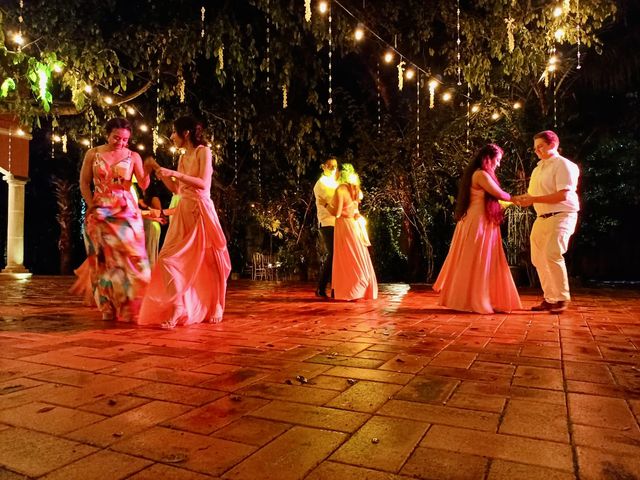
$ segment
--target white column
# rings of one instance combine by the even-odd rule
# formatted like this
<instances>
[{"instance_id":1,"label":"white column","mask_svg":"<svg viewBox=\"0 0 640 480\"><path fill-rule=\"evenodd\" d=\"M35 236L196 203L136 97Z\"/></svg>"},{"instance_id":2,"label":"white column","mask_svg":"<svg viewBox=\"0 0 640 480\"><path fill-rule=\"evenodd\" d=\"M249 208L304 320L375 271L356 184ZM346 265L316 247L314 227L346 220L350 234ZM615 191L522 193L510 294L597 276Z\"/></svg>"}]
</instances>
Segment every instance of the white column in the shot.
<instances>
[{"instance_id":1,"label":"white column","mask_svg":"<svg viewBox=\"0 0 640 480\"><path fill-rule=\"evenodd\" d=\"M7 173L3 178L8 184L8 207L7 230L7 265L0 273L17 276L27 276L32 274L23 266L24 258L24 218L25 190L26 180L16 179L11 173Z\"/></svg>"}]
</instances>

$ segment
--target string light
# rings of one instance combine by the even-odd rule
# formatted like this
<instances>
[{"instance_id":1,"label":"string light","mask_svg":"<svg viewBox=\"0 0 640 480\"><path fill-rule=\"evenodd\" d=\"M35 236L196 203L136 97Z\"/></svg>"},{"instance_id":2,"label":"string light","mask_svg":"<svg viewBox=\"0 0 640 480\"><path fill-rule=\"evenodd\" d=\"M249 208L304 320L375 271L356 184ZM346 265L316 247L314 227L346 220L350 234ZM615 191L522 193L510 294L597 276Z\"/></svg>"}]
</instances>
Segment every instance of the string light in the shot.
<instances>
[{"instance_id":1,"label":"string light","mask_svg":"<svg viewBox=\"0 0 640 480\"><path fill-rule=\"evenodd\" d=\"M498 120L500 118L500 114L496 112L494 112L493 114L492 112L491 119L494 120Z\"/></svg>"},{"instance_id":2,"label":"string light","mask_svg":"<svg viewBox=\"0 0 640 480\"><path fill-rule=\"evenodd\" d=\"M332 13L329 4L328 9L328 42L329 46L328 53L328 75L329 73L328 82L328 95L329 115L333 112L332 84L332 52L333 48L332 41Z\"/></svg>"},{"instance_id":3,"label":"string light","mask_svg":"<svg viewBox=\"0 0 640 480\"><path fill-rule=\"evenodd\" d=\"M420 73L418 73L416 93L416 160L419 161L420 159L420 89L421 91L420 84Z\"/></svg>"},{"instance_id":4,"label":"string light","mask_svg":"<svg viewBox=\"0 0 640 480\"><path fill-rule=\"evenodd\" d=\"M200 11L201 13L201 38L204 38L205 34L205 18L206 10L205 6L202 6Z\"/></svg>"},{"instance_id":5,"label":"string light","mask_svg":"<svg viewBox=\"0 0 640 480\"><path fill-rule=\"evenodd\" d=\"M90 94L93 92L93 89L91 85L87 84L84 87L84 89L85 93Z\"/></svg>"},{"instance_id":6,"label":"string light","mask_svg":"<svg viewBox=\"0 0 640 480\"><path fill-rule=\"evenodd\" d=\"M135 115L136 113L135 109L131 106L128 106L126 109L127 113L130 115Z\"/></svg>"},{"instance_id":7,"label":"string light","mask_svg":"<svg viewBox=\"0 0 640 480\"><path fill-rule=\"evenodd\" d=\"M556 40L560 42L564 38L565 34L565 30L563 28L559 28L554 32L554 36Z\"/></svg>"},{"instance_id":8,"label":"string light","mask_svg":"<svg viewBox=\"0 0 640 480\"><path fill-rule=\"evenodd\" d=\"M406 79L411 80L413 79L415 75L415 70L412 68L410 68L406 70L405 75Z\"/></svg>"},{"instance_id":9,"label":"string light","mask_svg":"<svg viewBox=\"0 0 640 480\"><path fill-rule=\"evenodd\" d=\"M321 1L318 6L319 11L322 15L323 14L327 13L328 9L328 3L325 1Z\"/></svg>"},{"instance_id":10,"label":"string light","mask_svg":"<svg viewBox=\"0 0 640 480\"><path fill-rule=\"evenodd\" d=\"M562 7L558 6L556 6L553 11L553 16L555 17L559 17L562 15L563 11Z\"/></svg>"},{"instance_id":11,"label":"string light","mask_svg":"<svg viewBox=\"0 0 640 480\"><path fill-rule=\"evenodd\" d=\"M149 129L147 125L145 124L140 124L139 127L140 131L147 133Z\"/></svg>"},{"instance_id":12,"label":"string light","mask_svg":"<svg viewBox=\"0 0 640 480\"><path fill-rule=\"evenodd\" d=\"M103 99L104 103L108 105L112 105L113 103L113 98L109 96L104 96Z\"/></svg>"},{"instance_id":13,"label":"string light","mask_svg":"<svg viewBox=\"0 0 640 480\"><path fill-rule=\"evenodd\" d=\"M270 92L270 29L271 23L270 4L270 0L267 0L267 15L266 20L267 24L266 29L266 52L265 56L266 66L266 90Z\"/></svg>"},{"instance_id":14,"label":"string light","mask_svg":"<svg viewBox=\"0 0 640 480\"><path fill-rule=\"evenodd\" d=\"M288 93L287 86L288 85L284 84L282 86L282 97L283 95L282 102L282 108L285 109L288 107Z\"/></svg>"},{"instance_id":15,"label":"string light","mask_svg":"<svg viewBox=\"0 0 640 480\"><path fill-rule=\"evenodd\" d=\"M380 65L378 61L376 64L376 85L377 107L377 130L379 136L381 133L381 98L380 75Z\"/></svg>"},{"instance_id":16,"label":"string light","mask_svg":"<svg viewBox=\"0 0 640 480\"><path fill-rule=\"evenodd\" d=\"M385 63L391 63L393 60L394 56L392 52L391 51L387 51L384 56L384 59Z\"/></svg>"},{"instance_id":17,"label":"string light","mask_svg":"<svg viewBox=\"0 0 640 480\"><path fill-rule=\"evenodd\" d=\"M469 150L470 138L470 128L471 106L470 107L471 100L471 85L468 81L467 86L467 90L466 107L467 111L466 120L466 147L467 151Z\"/></svg>"},{"instance_id":18,"label":"string light","mask_svg":"<svg viewBox=\"0 0 640 480\"><path fill-rule=\"evenodd\" d=\"M445 103L446 102L450 101L452 98L452 94L449 92L445 92L444 94L443 92L442 99Z\"/></svg>"},{"instance_id":19,"label":"string light","mask_svg":"<svg viewBox=\"0 0 640 480\"><path fill-rule=\"evenodd\" d=\"M25 42L22 32L22 28L24 21L23 14L24 8L24 4L23 0L19 0L19 13L18 17L19 27L19 31L13 36L13 40L18 46L18 51L20 52Z\"/></svg>"},{"instance_id":20,"label":"string light","mask_svg":"<svg viewBox=\"0 0 640 480\"><path fill-rule=\"evenodd\" d=\"M143 151L145 150L145 146L143 144L139 144L138 143L137 148L139 151Z\"/></svg>"},{"instance_id":21,"label":"string light","mask_svg":"<svg viewBox=\"0 0 640 480\"><path fill-rule=\"evenodd\" d=\"M402 91L404 82L404 65L407 63L403 60L402 59L397 66L398 74L398 87L400 91Z\"/></svg>"},{"instance_id":22,"label":"string light","mask_svg":"<svg viewBox=\"0 0 640 480\"><path fill-rule=\"evenodd\" d=\"M514 24L515 20L511 17L508 18L504 20L506 24L507 34L508 49L511 54L515 48L514 28Z\"/></svg>"},{"instance_id":23,"label":"string light","mask_svg":"<svg viewBox=\"0 0 640 480\"><path fill-rule=\"evenodd\" d=\"M518 110L518 109L522 108L522 103L520 101L516 101L515 103L514 101L513 108L514 110Z\"/></svg>"},{"instance_id":24,"label":"string light","mask_svg":"<svg viewBox=\"0 0 640 480\"><path fill-rule=\"evenodd\" d=\"M474 113L478 113L480 110L480 106L476 104L471 107L471 112Z\"/></svg>"},{"instance_id":25,"label":"string light","mask_svg":"<svg viewBox=\"0 0 640 480\"><path fill-rule=\"evenodd\" d=\"M357 41L361 41L364 37L364 31L362 27L360 26L359 26L355 29L354 34L354 39Z\"/></svg>"},{"instance_id":26,"label":"string light","mask_svg":"<svg viewBox=\"0 0 640 480\"><path fill-rule=\"evenodd\" d=\"M67 153L67 150L68 138L66 134L61 135L62 151L64 153Z\"/></svg>"},{"instance_id":27,"label":"string light","mask_svg":"<svg viewBox=\"0 0 640 480\"><path fill-rule=\"evenodd\" d=\"M238 143L238 123L237 104L236 81L235 76L232 83L233 115L233 149L234 171L235 175L232 183L235 184L237 180L238 172L238 149L237 151Z\"/></svg>"},{"instance_id":28,"label":"string light","mask_svg":"<svg viewBox=\"0 0 640 480\"><path fill-rule=\"evenodd\" d=\"M457 0L456 21L456 28L457 32L456 47L457 71L457 75L458 79L457 81L457 85L461 85L461 67L460 63L461 59L460 46L461 46L460 31L460 0Z\"/></svg>"},{"instance_id":29,"label":"string light","mask_svg":"<svg viewBox=\"0 0 640 480\"><path fill-rule=\"evenodd\" d=\"M576 7L577 29L577 70L580 70L582 68L581 61L581 50L580 52L581 44L581 33L580 20L579 9L580 7L579 0L576 0Z\"/></svg>"}]
</instances>

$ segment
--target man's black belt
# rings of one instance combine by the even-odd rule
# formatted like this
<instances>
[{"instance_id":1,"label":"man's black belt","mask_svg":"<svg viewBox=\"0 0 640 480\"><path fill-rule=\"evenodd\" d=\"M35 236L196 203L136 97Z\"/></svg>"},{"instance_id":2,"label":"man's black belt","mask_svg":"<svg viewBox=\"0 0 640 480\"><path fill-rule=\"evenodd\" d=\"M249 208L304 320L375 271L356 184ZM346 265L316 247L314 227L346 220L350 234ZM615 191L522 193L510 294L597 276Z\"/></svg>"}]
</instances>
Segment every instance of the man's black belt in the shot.
<instances>
[{"instance_id":1,"label":"man's black belt","mask_svg":"<svg viewBox=\"0 0 640 480\"><path fill-rule=\"evenodd\" d=\"M568 212L550 212L552 213L548 213L539 215L539 218L543 218L544 219L560 214L565 213L570 213Z\"/></svg>"}]
</instances>

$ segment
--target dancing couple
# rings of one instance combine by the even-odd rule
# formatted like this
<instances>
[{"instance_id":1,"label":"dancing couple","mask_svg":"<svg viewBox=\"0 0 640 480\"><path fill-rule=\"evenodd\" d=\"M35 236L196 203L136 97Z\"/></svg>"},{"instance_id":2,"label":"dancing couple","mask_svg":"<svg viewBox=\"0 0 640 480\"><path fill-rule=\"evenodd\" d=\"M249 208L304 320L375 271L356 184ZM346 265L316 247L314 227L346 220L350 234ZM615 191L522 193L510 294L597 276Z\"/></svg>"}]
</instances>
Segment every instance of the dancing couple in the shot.
<instances>
[{"instance_id":1,"label":"dancing couple","mask_svg":"<svg viewBox=\"0 0 640 480\"><path fill-rule=\"evenodd\" d=\"M377 299L378 289L376 277L367 246L370 246L364 223L364 218L360 215L358 207L363 195L360 186L360 180L351 164L344 163L338 171L338 163L335 157L331 157L322 164L323 174L314 186L314 190L320 234L327 253L321 269L319 282L316 291L318 297L327 298L327 285L331 282L331 297L338 300Z\"/></svg>"},{"instance_id":2,"label":"dancing couple","mask_svg":"<svg viewBox=\"0 0 640 480\"><path fill-rule=\"evenodd\" d=\"M553 131L544 131L534 135L534 151L540 160L532 173L527 194L513 196L502 190L495 173L501 162L503 150L495 144L485 145L470 162L463 173L456 202L455 218L457 222L449 252L433 288L440 293L439 304L455 310L488 314L523 309L503 249L500 229L503 213L499 200L508 201L523 208L533 205L537 215L530 235L532 263L536 268L544 295L542 302L530 310L560 313L566 310L570 299L569 283L564 258L569 240L575 229L580 204L576 193L579 176L579 166L558 154L559 138Z\"/></svg>"}]
</instances>

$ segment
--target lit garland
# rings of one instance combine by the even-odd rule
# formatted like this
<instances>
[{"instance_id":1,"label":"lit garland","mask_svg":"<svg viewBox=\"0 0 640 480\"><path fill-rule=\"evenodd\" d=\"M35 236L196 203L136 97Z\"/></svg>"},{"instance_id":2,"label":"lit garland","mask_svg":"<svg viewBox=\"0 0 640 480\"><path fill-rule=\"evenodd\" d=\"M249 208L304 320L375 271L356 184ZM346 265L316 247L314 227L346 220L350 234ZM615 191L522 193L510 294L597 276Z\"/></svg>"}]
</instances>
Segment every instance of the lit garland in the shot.
<instances>
[{"instance_id":1,"label":"lit garland","mask_svg":"<svg viewBox=\"0 0 640 480\"><path fill-rule=\"evenodd\" d=\"M328 69L329 75L328 82L329 80L328 93L328 97L329 113L331 114L333 111L332 85L332 48L333 50L332 41L332 15L331 2L329 2L328 21L328 33L329 37L328 40L329 44L328 59Z\"/></svg>"},{"instance_id":2,"label":"lit garland","mask_svg":"<svg viewBox=\"0 0 640 480\"><path fill-rule=\"evenodd\" d=\"M270 0L267 0L267 16L266 21L267 19L266 36L266 59L265 57L266 65L266 90L270 92L270 27L271 23L270 4Z\"/></svg>"},{"instance_id":3,"label":"lit garland","mask_svg":"<svg viewBox=\"0 0 640 480\"><path fill-rule=\"evenodd\" d=\"M512 18L510 17L506 19L505 19L507 34L508 49L510 53L512 53L515 47L514 30L514 21L516 21Z\"/></svg>"},{"instance_id":4,"label":"lit garland","mask_svg":"<svg viewBox=\"0 0 640 480\"><path fill-rule=\"evenodd\" d=\"M238 175L238 124L237 103L236 84L236 80L234 76L232 84L233 96L233 151L234 169L235 175L232 183L236 183Z\"/></svg>"},{"instance_id":5,"label":"lit garland","mask_svg":"<svg viewBox=\"0 0 640 480\"><path fill-rule=\"evenodd\" d=\"M64 153L67 153L67 150L68 138L66 134L61 135L62 151Z\"/></svg>"},{"instance_id":6,"label":"lit garland","mask_svg":"<svg viewBox=\"0 0 640 480\"><path fill-rule=\"evenodd\" d=\"M398 88L401 92L403 90L404 80L404 69L405 71L404 65L407 63L403 60L398 63L397 67L398 75Z\"/></svg>"},{"instance_id":7,"label":"lit garland","mask_svg":"<svg viewBox=\"0 0 640 480\"><path fill-rule=\"evenodd\" d=\"M438 81L434 79L431 79L428 84L430 97L429 98L429 109L433 109L435 105L434 101L435 99L435 89L436 89L438 85Z\"/></svg>"},{"instance_id":8,"label":"lit garland","mask_svg":"<svg viewBox=\"0 0 640 480\"><path fill-rule=\"evenodd\" d=\"M380 65L378 60L376 67L376 83L377 105L377 130L379 136L381 133L381 98L380 75Z\"/></svg>"},{"instance_id":9,"label":"lit garland","mask_svg":"<svg viewBox=\"0 0 640 480\"><path fill-rule=\"evenodd\" d=\"M311 20L312 15L311 8L311 0L305 0L305 19L308 24Z\"/></svg>"},{"instance_id":10,"label":"lit garland","mask_svg":"<svg viewBox=\"0 0 640 480\"><path fill-rule=\"evenodd\" d=\"M177 74L178 78L177 87L180 103L184 103L185 101L185 95L186 83L183 74L182 66L180 65L178 69L178 73Z\"/></svg>"},{"instance_id":11,"label":"lit garland","mask_svg":"<svg viewBox=\"0 0 640 480\"><path fill-rule=\"evenodd\" d=\"M580 5L579 0L576 0L576 7L577 29L577 70L580 70L582 68L581 63L581 53L580 49L581 45L581 36L580 17L579 13Z\"/></svg>"},{"instance_id":12,"label":"lit garland","mask_svg":"<svg viewBox=\"0 0 640 480\"><path fill-rule=\"evenodd\" d=\"M224 70L224 45L220 45L220 46L217 51L218 63L219 69L220 71Z\"/></svg>"},{"instance_id":13,"label":"lit garland","mask_svg":"<svg viewBox=\"0 0 640 480\"><path fill-rule=\"evenodd\" d=\"M420 81L421 81L420 72L418 72L417 77L416 100L416 159L419 160L420 158L420 92L421 88Z\"/></svg>"},{"instance_id":14,"label":"lit garland","mask_svg":"<svg viewBox=\"0 0 640 480\"><path fill-rule=\"evenodd\" d=\"M287 86L288 85L284 84L282 86L282 108L285 109L288 107L288 102L287 97L288 93L287 90Z\"/></svg>"}]
</instances>

